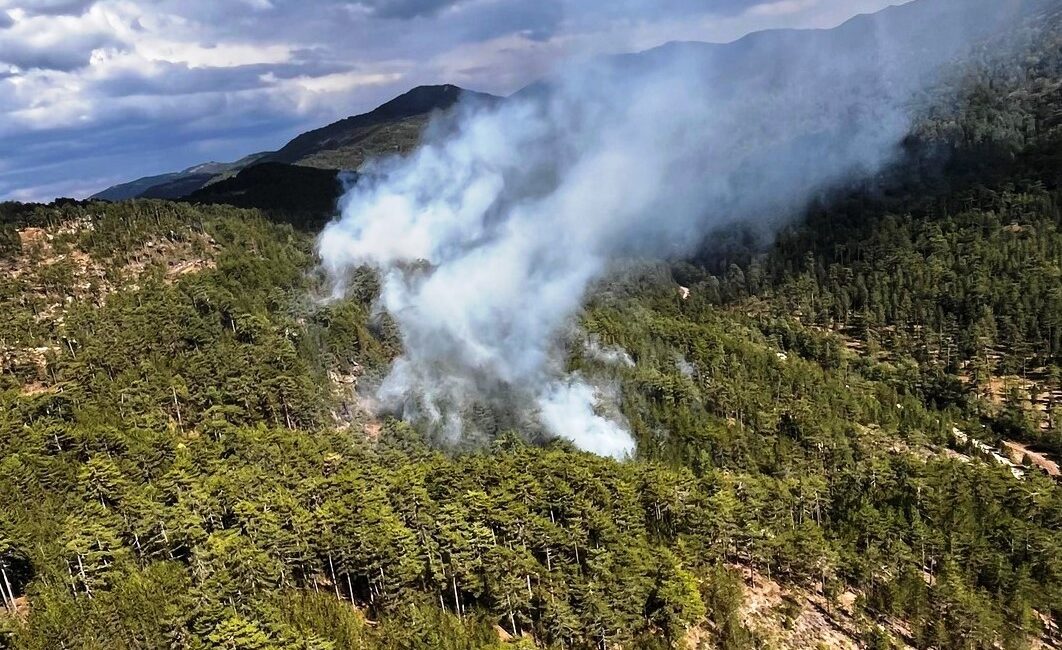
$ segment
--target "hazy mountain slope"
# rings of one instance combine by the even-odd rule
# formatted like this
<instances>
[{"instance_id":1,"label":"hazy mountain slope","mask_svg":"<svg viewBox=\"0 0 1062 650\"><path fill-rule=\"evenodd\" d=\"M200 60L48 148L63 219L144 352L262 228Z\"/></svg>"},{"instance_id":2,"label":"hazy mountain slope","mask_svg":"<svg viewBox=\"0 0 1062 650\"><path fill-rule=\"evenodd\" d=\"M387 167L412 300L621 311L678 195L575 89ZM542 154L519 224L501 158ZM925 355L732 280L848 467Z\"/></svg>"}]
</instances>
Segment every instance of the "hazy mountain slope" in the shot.
<instances>
[{"instance_id":1,"label":"hazy mountain slope","mask_svg":"<svg viewBox=\"0 0 1062 650\"><path fill-rule=\"evenodd\" d=\"M218 175L211 173L176 175L150 187L136 195L136 198L146 198L177 199L197 190L210 182Z\"/></svg>"},{"instance_id":2,"label":"hazy mountain slope","mask_svg":"<svg viewBox=\"0 0 1062 650\"><path fill-rule=\"evenodd\" d=\"M114 201L118 201L136 198L153 187L186 177L185 172L173 172L160 175L145 177L110 187L93 195L88 198Z\"/></svg>"},{"instance_id":3,"label":"hazy mountain slope","mask_svg":"<svg viewBox=\"0 0 1062 650\"><path fill-rule=\"evenodd\" d=\"M747 83L749 79L760 78L778 81L788 73L805 68L812 68L823 74L834 74L848 70L863 70L884 66L916 70L938 65L974 43L990 36L1009 24L1016 24L1032 16L1058 9L1059 0L915 0L871 14L861 14L832 29L783 29L754 32L730 43L675 42L638 54L623 57L628 64L640 59L646 61L683 51L700 59L708 69L729 85ZM867 56L858 59L838 60L835 56L845 52L859 52Z\"/></svg>"},{"instance_id":4,"label":"hazy mountain slope","mask_svg":"<svg viewBox=\"0 0 1062 650\"><path fill-rule=\"evenodd\" d=\"M864 92L877 86L894 92L899 84L917 85L969 45L970 40L984 37L1000 24L1060 6L1056 0L918 0L873 14L858 16L831 30L772 30L754 33L731 43L674 42L645 52L614 57L614 65L629 67L657 65L661 59L685 60L700 72L712 78L722 93L768 94L777 92L779 84L791 86L823 84L825 79L840 92ZM148 177L110 188L90 197L109 200L136 198L182 198L212 182L228 178L251 164L267 161L336 170L356 170L370 157L412 151L433 112L451 108L460 100L495 102L501 98L449 85L417 87L368 113L352 116L297 136L274 153L254 154L232 164L208 163L170 174ZM518 97L548 86L548 82L530 85ZM809 133L819 125L807 125Z\"/></svg>"},{"instance_id":5,"label":"hazy mountain slope","mask_svg":"<svg viewBox=\"0 0 1062 650\"><path fill-rule=\"evenodd\" d=\"M224 175L235 173L259 160L266 153L254 153L231 163L209 162L193 166L182 171L141 178L131 182L113 186L90 197L94 199L117 201L140 197L151 198L180 198L204 186L212 180Z\"/></svg>"},{"instance_id":6,"label":"hazy mountain slope","mask_svg":"<svg viewBox=\"0 0 1062 650\"><path fill-rule=\"evenodd\" d=\"M956 66L981 56L975 45L991 37L999 51L1009 51L1012 42L1062 7L1059 0L916 0L872 14L858 15L835 28L810 30L785 29L756 32L730 43L673 42L645 52L617 57L613 64L624 70L637 70L677 61L691 73L707 76L720 101L745 101L754 110L778 97L813 102L816 98L803 95L801 91L859 98L848 101L851 105L913 100L940 89L942 75L951 73ZM795 141L818 132L838 128L837 116L823 112L820 117L812 115L805 123L784 125L790 132L774 138Z\"/></svg>"}]
</instances>

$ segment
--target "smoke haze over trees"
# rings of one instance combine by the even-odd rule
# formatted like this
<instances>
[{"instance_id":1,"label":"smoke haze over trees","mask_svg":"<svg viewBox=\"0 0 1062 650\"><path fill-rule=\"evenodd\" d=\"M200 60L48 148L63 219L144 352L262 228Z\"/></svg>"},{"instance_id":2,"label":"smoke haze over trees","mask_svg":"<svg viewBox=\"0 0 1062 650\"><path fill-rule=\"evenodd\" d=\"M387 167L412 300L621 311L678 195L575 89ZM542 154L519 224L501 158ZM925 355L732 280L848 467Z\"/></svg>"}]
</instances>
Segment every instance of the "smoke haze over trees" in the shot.
<instances>
[{"instance_id":1,"label":"smoke haze over trees","mask_svg":"<svg viewBox=\"0 0 1062 650\"><path fill-rule=\"evenodd\" d=\"M786 32L755 34L727 47L681 43L636 56L573 65L564 72L501 103L468 103L458 115L426 135L427 142L408 159L385 160L368 169L341 201L342 217L323 232L318 250L341 295L345 273L362 264L372 265L385 275L381 304L400 326L404 351L377 393L381 406L416 421L433 423L450 440L477 433L466 417L478 403L503 412L514 428L533 429L536 424L591 451L621 457L634 450L623 420L602 415L608 395L589 378L565 373L562 330L581 306L587 289L618 257L678 257L692 253L702 234L735 221L766 232L800 212L817 193L872 175L895 159L912 123L916 99L938 82L944 66L987 35L1012 28L1043 3L917 3L854 19L834 30L814 33Z\"/></svg>"}]
</instances>

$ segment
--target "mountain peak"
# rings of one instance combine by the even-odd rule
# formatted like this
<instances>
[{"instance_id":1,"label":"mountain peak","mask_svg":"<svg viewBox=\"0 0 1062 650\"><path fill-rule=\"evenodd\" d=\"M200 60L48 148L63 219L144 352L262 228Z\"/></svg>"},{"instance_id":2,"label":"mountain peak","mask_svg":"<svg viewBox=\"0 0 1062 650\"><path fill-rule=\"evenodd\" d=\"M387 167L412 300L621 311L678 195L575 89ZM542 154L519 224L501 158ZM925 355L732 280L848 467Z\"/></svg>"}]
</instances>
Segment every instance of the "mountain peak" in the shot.
<instances>
[{"instance_id":1,"label":"mountain peak","mask_svg":"<svg viewBox=\"0 0 1062 650\"><path fill-rule=\"evenodd\" d=\"M453 84L418 86L364 114L348 117L318 129L301 134L268 158L271 162L295 163L317 152L333 150L353 146L365 138L372 135L371 129L384 125L403 124L410 120L422 121L435 111L443 111L451 108L466 97L482 101L495 101L495 96L464 89ZM415 124L413 130L415 136L419 136L421 124Z\"/></svg>"},{"instance_id":2,"label":"mountain peak","mask_svg":"<svg viewBox=\"0 0 1062 650\"><path fill-rule=\"evenodd\" d=\"M392 119L417 115L428 113L434 110L443 110L449 108L458 102L466 93L477 94L454 85L446 84L444 85L425 85L416 87L380 106L368 114Z\"/></svg>"}]
</instances>

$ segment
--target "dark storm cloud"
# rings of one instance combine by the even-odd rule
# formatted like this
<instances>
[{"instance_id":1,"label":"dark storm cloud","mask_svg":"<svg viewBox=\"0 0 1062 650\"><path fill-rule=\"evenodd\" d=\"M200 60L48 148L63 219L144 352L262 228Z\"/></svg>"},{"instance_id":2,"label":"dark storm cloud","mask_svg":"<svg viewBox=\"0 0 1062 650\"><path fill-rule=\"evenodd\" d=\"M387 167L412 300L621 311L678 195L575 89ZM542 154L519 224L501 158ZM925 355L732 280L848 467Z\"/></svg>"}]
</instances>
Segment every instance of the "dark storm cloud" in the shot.
<instances>
[{"instance_id":1,"label":"dark storm cloud","mask_svg":"<svg viewBox=\"0 0 1062 650\"><path fill-rule=\"evenodd\" d=\"M17 0L10 3L8 8L15 8L20 9L31 15L80 15L86 13L97 1L95 0Z\"/></svg>"},{"instance_id":2,"label":"dark storm cloud","mask_svg":"<svg viewBox=\"0 0 1062 650\"><path fill-rule=\"evenodd\" d=\"M155 111L147 101L140 104L116 106L96 119L90 126L76 125L53 129L44 134L28 131L0 137L1 163L9 169L0 168L0 197L41 198L90 194L108 185L135 177L143 170L173 171L202 161L235 159L246 153L275 148L278 140L304 130L308 125L287 106L272 105L264 101L251 101L237 107L220 95L183 98L181 110ZM34 186L44 188L45 194L21 194Z\"/></svg>"},{"instance_id":3,"label":"dark storm cloud","mask_svg":"<svg viewBox=\"0 0 1062 650\"><path fill-rule=\"evenodd\" d=\"M102 93L111 97L124 97L136 95L164 96L235 92L250 90L269 85L264 79L282 80L303 77L315 77L343 72L349 68L336 64L321 63L309 64L259 64L220 68L192 68L185 64L156 63L148 74L142 70L124 70L109 77L95 87Z\"/></svg>"},{"instance_id":4,"label":"dark storm cloud","mask_svg":"<svg viewBox=\"0 0 1062 650\"><path fill-rule=\"evenodd\" d=\"M15 37L9 30L0 41L0 62L13 65L24 70L40 69L69 72L87 66L90 61L93 50L104 47L119 47L120 43L114 39L102 34L69 34L60 40L36 42Z\"/></svg>"},{"instance_id":5,"label":"dark storm cloud","mask_svg":"<svg viewBox=\"0 0 1062 650\"><path fill-rule=\"evenodd\" d=\"M462 0L363 0L357 4L364 7L376 16L383 18L402 19L407 19L420 16L430 16L450 6L458 4Z\"/></svg>"},{"instance_id":6,"label":"dark storm cloud","mask_svg":"<svg viewBox=\"0 0 1062 650\"><path fill-rule=\"evenodd\" d=\"M736 15L758 4L765 4L764 0L637 0L617 0L616 2L604 4L598 8L602 11L616 15L628 15L632 12L657 12L661 15L679 15L695 13L710 13L720 15Z\"/></svg>"},{"instance_id":7,"label":"dark storm cloud","mask_svg":"<svg viewBox=\"0 0 1062 650\"><path fill-rule=\"evenodd\" d=\"M760 0L651 0L618 0L614 2L594 2L568 3L575 14L581 10L603 15L628 16L634 14L716 13L723 15L735 15L763 1ZM357 5L364 7L377 17L405 19L436 14L446 8L462 4L462 0L361 0ZM528 2L524 0L510 0L505 2L487 4L481 9L493 15L531 13L538 6L545 4L560 6L562 2Z\"/></svg>"},{"instance_id":8,"label":"dark storm cloud","mask_svg":"<svg viewBox=\"0 0 1062 650\"><path fill-rule=\"evenodd\" d=\"M74 158L148 152L152 155L164 155L193 141L252 138L264 131L285 131L298 126L300 121L277 107L252 104L238 111L226 110L224 98L211 98L194 102L187 113L172 112L147 118L140 108L132 106L122 107L95 123L91 131L74 126L51 131L52 138L43 140L31 133L17 134L0 139L0 149L17 152L25 167L43 166L67 156Z\"/></svg>"},{"instance_id":9,"label":"dark storm cloud","mask_svg":"<svg viewBox=\"0 0 1062 650\"><path fill-rule=\"evenodd\" d=\"M565 4L560 0L541 0L533 3L521 2L503 2L487 4L478 10L476 21L470 23L465 35L470 40L475 40L491 38L499 34L518 33L528 38L538 41L548 40L561 29L566 16Z\"/></svg>"}]
</instances>

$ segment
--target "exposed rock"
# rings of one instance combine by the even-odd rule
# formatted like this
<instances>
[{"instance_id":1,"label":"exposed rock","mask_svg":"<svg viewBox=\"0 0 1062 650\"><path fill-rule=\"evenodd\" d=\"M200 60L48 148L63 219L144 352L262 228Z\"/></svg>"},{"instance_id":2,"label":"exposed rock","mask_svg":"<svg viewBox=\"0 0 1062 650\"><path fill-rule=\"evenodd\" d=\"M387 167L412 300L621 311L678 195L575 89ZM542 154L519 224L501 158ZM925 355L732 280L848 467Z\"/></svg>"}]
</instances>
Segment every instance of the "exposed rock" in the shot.
<instances>
[{"instance_id":1,"label":"exposed rock","mask_svg":"<svg viewBox=\"0 0 1062 650\"><path fill-rule=\"evenodd\" d=\"M746 579L746 596L742 611L745 624L772 647L800 650L817 650L823 647L856 650L863 647L861 634L870 626L877 626L902 647L908 647L901 642L907 631L892 626L891 622L883 627L862 617L855 606L859 595L851 591L844 592L832 604L820 593L800 588L784 586L756 572L743 569Z\"/></svg>"}]
</instances>

